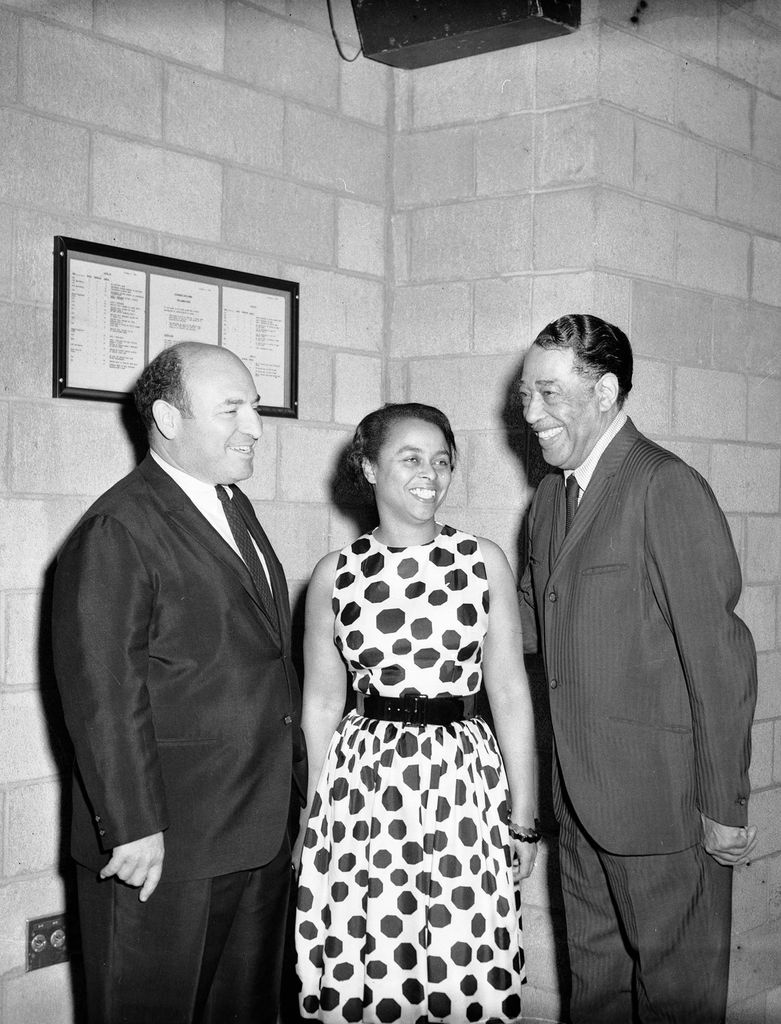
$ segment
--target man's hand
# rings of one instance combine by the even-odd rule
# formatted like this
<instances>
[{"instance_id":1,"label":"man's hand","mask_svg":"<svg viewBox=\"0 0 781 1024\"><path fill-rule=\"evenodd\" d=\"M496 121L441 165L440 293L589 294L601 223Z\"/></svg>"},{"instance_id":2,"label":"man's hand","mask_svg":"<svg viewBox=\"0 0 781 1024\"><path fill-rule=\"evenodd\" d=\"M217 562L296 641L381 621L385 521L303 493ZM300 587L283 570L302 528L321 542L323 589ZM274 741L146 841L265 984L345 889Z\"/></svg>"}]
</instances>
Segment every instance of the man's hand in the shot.
<instances>
[{"instance_id":1,"label":"man's hand","mask_svg":"<svg viewBox=\"0 0 781 1024\"><path fill-rule=\"evenodd\" d=\"M111 860L103 867L99 875L103 879L114 876L132 887L140 887L139 901L146 902L157 886L161 876L164 856L164 846L163 833L159 832L154 834L113 848Z\"/></svg>"},{"instance_id":2,"label":"man's hand","mask_svg":"<svg viewBox=\"0 0 781 1024\"><path fill-rule=\"evenodd\" d=\"M703 829L703 845L706 851L710 855L721 865L730 866L746 863L756 845L757 837L757 827L753 825L745 827L728 826L715 821L701 814Z\"/></svg>"}]
</instances>

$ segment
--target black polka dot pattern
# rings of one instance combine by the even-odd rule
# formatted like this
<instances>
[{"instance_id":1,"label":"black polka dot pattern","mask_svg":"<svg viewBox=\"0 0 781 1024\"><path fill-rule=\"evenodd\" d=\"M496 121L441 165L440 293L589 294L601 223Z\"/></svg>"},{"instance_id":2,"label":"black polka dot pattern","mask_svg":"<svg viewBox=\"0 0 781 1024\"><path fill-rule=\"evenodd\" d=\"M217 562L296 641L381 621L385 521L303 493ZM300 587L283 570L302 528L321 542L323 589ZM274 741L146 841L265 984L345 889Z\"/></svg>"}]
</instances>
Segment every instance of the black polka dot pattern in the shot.
<instances>
[{"instance_id":1,"label":"black polka dot pattern","mask_svg":"<svg viewBox=\"0 0 781 1024\"><path fill-rule=\"evenodd\" d=\"M503 763L494 737L481 718L446 726L410 726L365 718L352 711L340 724L329 748L306 833L298 897L296 943L302 1017L330 1023L361 1022L510 1024L520 1019L520 989L524 976L519 897L512 881L506 814L509 797ZM479 691L489 604L485 568L476 539L444 525L433 543L404 549L388 548L367 534L341 552L334 584L335 641L347 663L355 690L395 697L408 693L467 695Z\"/></svg>"},{"instance_id":2,"label":"black polka dot pattern","mask_svg":"<svg viewBox=\"0 0 781 1024\"><path fill-rule=\"evenodd\" d=\"M481 680L482 641L488 625L489 597L484 563L475 539L445 525L433 543L404 549L388 548L367 534L340 553L333 592L336 643L349 667L356 691L394 696L422 692L429 696L470 694L479 691Z\"/></svg>"}]
</instances>

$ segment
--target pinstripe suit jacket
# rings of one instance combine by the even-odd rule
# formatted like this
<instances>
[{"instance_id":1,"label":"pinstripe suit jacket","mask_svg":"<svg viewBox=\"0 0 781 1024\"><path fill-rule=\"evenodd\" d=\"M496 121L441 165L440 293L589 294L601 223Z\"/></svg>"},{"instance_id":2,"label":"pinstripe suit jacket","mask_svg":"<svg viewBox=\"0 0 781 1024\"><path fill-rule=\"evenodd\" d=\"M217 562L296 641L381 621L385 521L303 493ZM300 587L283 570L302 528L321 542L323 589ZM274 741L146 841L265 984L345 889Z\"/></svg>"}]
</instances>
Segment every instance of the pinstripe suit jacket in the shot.
<instances>
[{"instance_id":1,"label":"pinstripe suit jacket","mask_svg":"<svg viewBox=\"0 0 781 1024\"><path fill-rule=\"evenodd\" d=\"M534 610L546 669L558 767L573 806L587 832L606 850L623 855L670 852L693 845L701 835L699 811L724 824L745 825L749 792L750 731L756 695L756 657L751 634L734 610L741 588L740 570L727 523L706 481L678 457L646 439L629 420L603 453L566 538L563 534L563 476L549 473L539 486L529 513L529 562L522 585L523 597Z\"/></svg>"}]
</instances>

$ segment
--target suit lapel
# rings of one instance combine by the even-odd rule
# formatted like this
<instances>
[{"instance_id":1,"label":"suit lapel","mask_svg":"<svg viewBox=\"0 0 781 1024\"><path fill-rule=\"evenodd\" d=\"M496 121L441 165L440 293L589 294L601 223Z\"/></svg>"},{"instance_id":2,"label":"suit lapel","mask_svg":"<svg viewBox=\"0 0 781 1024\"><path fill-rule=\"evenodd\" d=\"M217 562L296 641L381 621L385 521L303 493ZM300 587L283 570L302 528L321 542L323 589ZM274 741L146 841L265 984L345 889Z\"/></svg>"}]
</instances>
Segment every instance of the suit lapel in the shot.
<instances>
[{"instance_id":1,"label":"suit lapel","mask_svg":"<svg viewBox=\"0 0 781 1024\"><path fill-rule=\"evenodd\" d=\"M557 552L552 568L559 565L576 546L581 538L585 535L602 506L611 488L613 479L639 435L631 420L627 419L624 425L602 454L592 477L582 497L568 534L564 536ZM565 489L562 478L559 490Z\"/></svg>"},{"instance_id":2,"label":"suit lapel","mask_svg":"<svg viewBox=\"0 0 781 1024\"><path fill-rule=\"evenodd\" d=\"M210 555L235 574L238 580L258 609L261 621L274 638L279 640L279 632L275 623L271 623L262 605L249 572L243 560L221 536L200 512L169 474L159 467L150 454L137 467L165 507L167 516L208 551ZM272 572L272 587L275 593L275 600L279 611L276 581ZM270 547L266 539L265 546L259 545L265 558ZM270 570L271 565L267 558Z\"/></svg>"}]
</instances>

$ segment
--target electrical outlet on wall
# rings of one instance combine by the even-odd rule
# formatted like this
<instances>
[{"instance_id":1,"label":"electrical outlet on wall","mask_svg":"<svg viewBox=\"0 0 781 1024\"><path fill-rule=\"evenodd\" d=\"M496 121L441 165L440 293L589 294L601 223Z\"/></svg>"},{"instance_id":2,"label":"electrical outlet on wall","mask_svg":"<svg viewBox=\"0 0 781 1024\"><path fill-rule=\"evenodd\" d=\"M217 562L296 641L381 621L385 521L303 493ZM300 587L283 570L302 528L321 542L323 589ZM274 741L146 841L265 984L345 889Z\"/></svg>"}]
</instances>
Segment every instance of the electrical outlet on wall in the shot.
<instances>
[{"instance_id":1,"label":"electrical outlet on wall","mask_svg":"<svg viewBox=\"0 0 781 1024\"><path fill-rule=\"evenodd\" d=\"M68 961L69 957L65 913L27 920L27 972L58 963Z\"/></svg>"}]
</instances>

